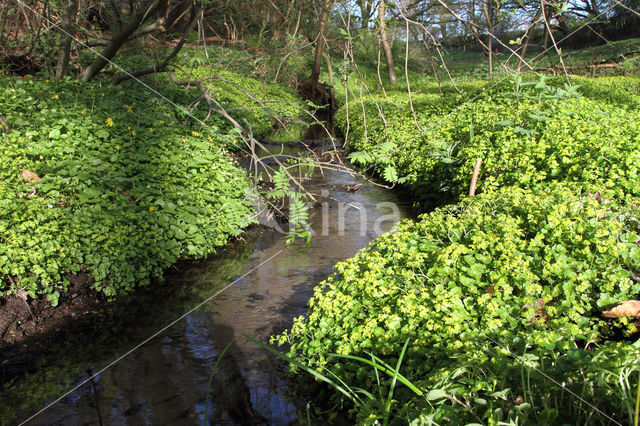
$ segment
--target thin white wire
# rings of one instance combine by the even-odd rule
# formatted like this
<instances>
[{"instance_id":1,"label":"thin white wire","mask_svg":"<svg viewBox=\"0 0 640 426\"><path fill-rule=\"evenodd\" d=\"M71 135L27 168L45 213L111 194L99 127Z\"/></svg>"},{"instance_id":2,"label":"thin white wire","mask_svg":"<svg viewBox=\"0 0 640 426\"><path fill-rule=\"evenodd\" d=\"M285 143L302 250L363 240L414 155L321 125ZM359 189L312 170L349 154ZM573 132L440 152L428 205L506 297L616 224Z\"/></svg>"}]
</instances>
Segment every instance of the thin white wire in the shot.
<instances>
[{"instance_id":1,"label":"thin white wire","mask_svg":"<svg viewBox=\"0 0 640 426\"><path fill-rule=\"evenodd\" d=\"M73 392L148 342L203 305L208 302L243 278L268 262L284 251L281 250L237 279L178 318L160 330L96 373L91 376L69 391L21 423L23 425L51 407ZM189 117L197 121L203 126L209 127L204 121L192 115L187 108L174 102L146 83L133 75L117 64L104 56L95 49L87 45L61 27L20 0L14 0L51 24L52 28L56 28L83 46L99 56L128 76L145 87L157 96L184 113ZM622 425L611 417L561 384L538 368L533 367L538 373L562 388L618 425ZM611 10L613 6L589 20L584 26L576 29L557 42L558 44L572 36L605 13ZM476 95L460 105L456 106L451 113L468 102L472 102L484 95L486 91ZM487 338L507 350L510 355L522 361L518 355L513 353L506 347L485 334ZM490 89L507 80L510 77L505 77L489 86ZM543 55L551 49L550 46L536 57ZM239 149L247 154L251 154L240 147Z\"/></svg>"},{"instance_id":2,"label":"thin white wire","mask_svg":"<svg viewBox=\"0 0 640 426\"><path fill-rule=\"evenodd\" d=\"M512 352L509 348L480 330L480 331L487 339L491 341L495 344L501 347L509 353L509 355L521 362L522 364L531 368L547 379L555 384L599 413L603 416L610 420L617 425L622 426L622 424L613 418L609 415L605 413L594 405L583 398L564 385L553 378L540 369L534 366L527 363L525 359L521 356Z\"/></svg>"},{"instance_id":3,"label":"thin white wire","mask_svg":"<svg viewBox=\"0 0 640 426\"><path fill-rule=\"evenodd\" d=\"M198 122L203 127L209 128L209 126L206 122L191 114L191 112L185 107L176 103L151 86L129 72L119 65L103 55L97 50L83 42L72 34L68 32L57 23L54 22L49 18L41 14L21 0L15 0L16 2L30 10L35 14L48 21L52 28L56 28L66 35L73 39L76 43L84 47L103 59L123 73L149 90L157 96L182 112L188 117ZM250 152L238 146L239 150L248 155L252 155ZM262 166L274 170L272 167L266 164L262 163Z\"/></svg>"},{"instance_id":4,"label":"thin white wire","mask_svg":"<svg viewBox=\"0 0 640 426\"><path fill-rule=\"evenodd\" d=\"M59 402L67 396L71 394L84 385L126 357L156 337L199 308L210 301L245 277L269 262L285 250L282 249L267 259L240 276L214 294L198 304L170 323L156 332L97 372L89 377L55 400L50 403L40 410L25 420L19 424L23 425L30 421L40 414Z\"/></svg>"}]
</instances>

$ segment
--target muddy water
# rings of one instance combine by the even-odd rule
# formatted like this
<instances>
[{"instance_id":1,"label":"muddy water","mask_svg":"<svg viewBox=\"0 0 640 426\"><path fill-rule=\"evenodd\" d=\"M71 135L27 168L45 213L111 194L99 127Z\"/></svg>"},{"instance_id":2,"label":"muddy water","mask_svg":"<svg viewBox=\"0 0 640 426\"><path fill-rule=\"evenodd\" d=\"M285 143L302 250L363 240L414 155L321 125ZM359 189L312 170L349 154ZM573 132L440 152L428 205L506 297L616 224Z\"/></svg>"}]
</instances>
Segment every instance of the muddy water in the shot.
<instances>
[{"instance_id":1,"label":"muddy water","mask_svg":"<svg viewBox=\"0 0 640 426\"><path fill-rule=\"evenodd\" d=\"M17 378L0 402L0 413L6 421L19 423L112 362L196 305L222 290L220 294L111 366L31 420L29 424L204 424L268 424L279 425L297 423L298 412L289 394L282 363L242 336L248 334L264 342L291 325L293 318L303 314L314 287L331 273L335 263L350 257L408 213L408 207L392 192L365 182L348 172L327 170L323 173L315 172L307 186L317 199L310 211L312 228L315 234L309 247L299 243L290 249L283 246L287 236L274 229L258 227L210 261L183 267L169 276L167 285L120 301L91 316L91 321L78 320L78 325L65 330L37 355L25 360L8 360L6 364L21 362L30 373ZM219 364L211 383L209 404L207 409L208 381L221 351L231 341L231 345ZM270 150L280 152L279 147L272 146Z\"/></svg>"}]
</instances>

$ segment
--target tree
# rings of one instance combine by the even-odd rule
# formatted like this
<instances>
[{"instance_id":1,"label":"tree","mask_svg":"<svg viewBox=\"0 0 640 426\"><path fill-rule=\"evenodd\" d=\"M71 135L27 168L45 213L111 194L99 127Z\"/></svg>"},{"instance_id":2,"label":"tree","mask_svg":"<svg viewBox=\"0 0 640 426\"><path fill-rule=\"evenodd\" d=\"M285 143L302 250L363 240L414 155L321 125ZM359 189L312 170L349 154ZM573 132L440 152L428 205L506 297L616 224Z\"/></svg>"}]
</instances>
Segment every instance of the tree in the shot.
<instances>
[{"instance_id":1,"label":"tree","mask_svg":"<svg viewBox=\"0 0 640 426\"><path fill-rule=\"evenodd\" d=\"M132 13L129 18L128 22L122 26L119 30L114 33L106 46L99 56L81 73L80 78L82 81L86 82L92 79L104 68L120 49L140 28L143 24L153 17L157 23L160 18L157 13L161 7L166 7L168 0L152 0L142 4L137 13Z\"/></svg>"},{"instance_id":2,"label":"tree","mask_svg":"<svg viewBox=\"0 0 640 426\"><path fill-rule=\"evenodd\" d=\"M368 29L369 20L372 18L374 10L374 5L372 0L358 0L357 3L360 10L361 20L361 29Z\"/></svg>"},{"instance_id":3,"label":"tree","mask_svg":"<svg viewBox=\"0 0 640 426\"><path fill-rule=\"evenodd\" d=\"M312 96L313 98L319 91L319 78L321 70L325 40L325 33L330 14L331 9L335 0L323 0L319 23L318 26L318 33L315 42L315 50L313 66L310 81Z\"/></svg>"},{"instance_id":4,"label":"tree","mask_svg":"<svg viewBox=\"0 0 640 426\"><path fill-rule=\"evenodd\" d=\"M390 43L389 42L386 29L386 4L385 0L379 0L378 19L378 26L380 42L384 52L389 79L392 85L396 83L397 78L394 66L394 62Z\"/></svg>"},{"instance_id":5,"label":"tree","mask_svg":"<svg viewBox=\"0 0 640 426\"><path fill-rule=\"evenodd\" d=\"M62 32L57 58L56 71L56 77L61 78L66 75L68 67L72 41L72 36L74 32L74 23L78 9L78 0L70 0L70 3L64 17L61 28Z\"/></svg>"}]
</instances>

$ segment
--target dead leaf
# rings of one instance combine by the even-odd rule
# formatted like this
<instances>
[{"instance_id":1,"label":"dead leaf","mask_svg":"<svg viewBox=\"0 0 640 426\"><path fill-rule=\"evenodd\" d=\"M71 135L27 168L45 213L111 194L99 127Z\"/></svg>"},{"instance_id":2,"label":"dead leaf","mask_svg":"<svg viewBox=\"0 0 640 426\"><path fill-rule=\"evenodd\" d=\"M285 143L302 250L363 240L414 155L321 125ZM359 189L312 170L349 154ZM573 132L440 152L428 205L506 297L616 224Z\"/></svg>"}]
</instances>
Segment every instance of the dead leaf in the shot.
<instances>
[{"instance_id":1,"label":"dead leaf","mask_svg":"<svg viewBox=\"0 0 640 426\"><path fill-rule=\"evenodd\" d=\"M627 301L623 301L616 304L611 308L607 310L603 311L602 316L606 318L634 317L640 317L640 301L634 300Z\"/></svg>"},{"instance_id":2,"label":"dead leaf","mask_svg":"<svg viewBox=\"0 0 640 426\"><path fill-rule=\"evenodd\" d=\"M489 297L493 297L494 295L494 283L491 283L489 287L487 288L486 293L489 294Z\"/></svg>"},{"instance_id":3,"label":"dead leaf","mask_svg":"<svg viewBox=\"0 0 640 426\"><path fill-rule=\"evenodd\" d=\"M41 179L38 175L31 171L24 169L23 169L20 176L24 179L28 180L30 182L40 183Z\"/></svg>"},{"instance_id":4,"label":"dead leaf","mask_svg":"<svg viewBox=\"0 0 640 426\"><path fill-rule=\"evenodd\" d=\"M611 200L607 199L603 199L599 191L594 194L595 193L589 193L590 196L599 204L610 204L611 202Z\"/></svg>"},{"instance_id":5,"label":"dead leaf","mask_svg":"<svg viewBox=\"0 0 640 426\"><path fill-rule=\"evenodd\" d=\"M529 320L536 325L540 319L547 320L548 318L548 314L546 310L546 305L550 305L551 301L545 303L543 299L537 299L535 305L529 304L524 305L525 308L534 308L534 316Z\"/></svg>"}]
</instances>

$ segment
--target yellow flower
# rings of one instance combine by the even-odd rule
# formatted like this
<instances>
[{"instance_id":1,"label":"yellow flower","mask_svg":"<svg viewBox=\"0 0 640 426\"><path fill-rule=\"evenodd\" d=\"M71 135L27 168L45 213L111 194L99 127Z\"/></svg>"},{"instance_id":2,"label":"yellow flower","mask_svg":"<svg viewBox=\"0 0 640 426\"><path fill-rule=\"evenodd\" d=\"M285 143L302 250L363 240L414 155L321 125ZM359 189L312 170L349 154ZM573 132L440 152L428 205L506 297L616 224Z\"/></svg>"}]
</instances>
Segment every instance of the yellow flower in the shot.
<instances>
[{"instance_id":1,"label":"yellow flower","mask_svg":"<svg viewBox=\"0 0 640 426\"><path fill-rule=\"evenodd\" d=\"M164 124L164 120L160 120L159 122L160 124Z\"/></svg>"},{"instance_id":2,"label":"yellow flower","mask_svg":"<svg viewBox=\"0 0 640 426\"><path fill-rule=\"evenodd\" d=\"M132 107L133 106L129 105L127 111L128 112L132 112Z\"/></svg>"},{"instance_id":3,"label":"yellow flower","mask_svg":"<svg viewBox=\"0 0 640 426\"><path fill-rule=\"evenodd\" d=\"M192 131L192 135L195 136L199 136L199 133L196 131Z\"/></svg>"},{"instance_id":4,"label":"yellow flower","mask_svg":"<svg viewBox=\"0 0 640 426\"><path fill-rule=\"evenodd\" d=\"M212 139L210 135L207 136L209 141L212 141Z\"/></svg>"},{"instance_id":5,"label":"yellow flower","mask_svg":"<svg viewBox=\"0 0 640 426\"><path fill-rule=\"evenodd\" d=\"M115 149L118 150L120 149L120 146L119 145L115 145Z\"/></svg>"},{"instance_id":6,"label":"yellow flower","mask_svg":"<svg viewBox=\"0 0 640 426\"><path fill-rule=\"evenodd\" d=\"M134 130L131 131L132 136L136 136L136 131Z\"/></svg>"},{"instance_id":7,"label":"yellow flower","mask_svg":"<svg viewBox=\"0 0 640 426\"><path fill-rule=\"evenodd\" d=\"M54 94L53 97L55 99L59 99L59 95L58 94Z\"/></svg>"},{"instance_id":8,"label":"yellow flower","mask_svg":"<svg viewBox=\"0 0 640 426\"><path fill-rule=\"evenodd\" d=\"M114 122L113 121L109 116L106 120L106 125L110 127L114 125Z\"/></svg>"},{"instance_id":9,"label":"yellow flower","mask_svg":"<svg viewBox=\"0 0 640 426\"><path fill-rule=\"evenodd\" d=\"M149 209L150 212L155 210L155 207L154 206L150 206Z\"/></svg>"},{"instance_id":10,"label":"yellow flower","mask_svg":"<svg viewBox=\"0 0 640 426\"><path fill-rule=\"evenodd\" d=\"M148 132L153 132L153 128L151 127L147 129L150 131Z\"/></svg>"}]
</instances>

